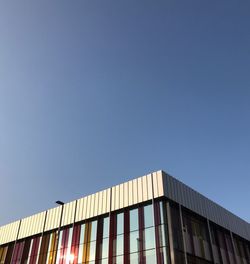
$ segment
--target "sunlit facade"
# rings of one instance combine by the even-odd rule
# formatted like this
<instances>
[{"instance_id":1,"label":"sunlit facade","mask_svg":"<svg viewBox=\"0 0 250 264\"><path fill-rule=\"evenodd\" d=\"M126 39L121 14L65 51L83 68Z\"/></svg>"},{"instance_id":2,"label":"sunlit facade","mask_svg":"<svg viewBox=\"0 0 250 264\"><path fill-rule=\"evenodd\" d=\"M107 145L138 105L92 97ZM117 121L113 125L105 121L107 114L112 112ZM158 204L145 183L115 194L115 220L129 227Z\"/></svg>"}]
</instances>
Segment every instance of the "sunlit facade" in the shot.
<instances>
[{"instance_id":1,"label":"sunlit facade","mask_svg":"<svg viewBox=\"0 0 250 264\"><path fill-rule=\"evenodd\" d=\"M36 215L15 222L0 228L0 264L7 264L101 264L120 264L124 263L133 264L173 264L177 263L184 264L202 263L235 264L250 264L250 228L248 223L237 217L162 171L159 171L113 187L103 191L51 209Z\"/></svg>"}]
</instances>

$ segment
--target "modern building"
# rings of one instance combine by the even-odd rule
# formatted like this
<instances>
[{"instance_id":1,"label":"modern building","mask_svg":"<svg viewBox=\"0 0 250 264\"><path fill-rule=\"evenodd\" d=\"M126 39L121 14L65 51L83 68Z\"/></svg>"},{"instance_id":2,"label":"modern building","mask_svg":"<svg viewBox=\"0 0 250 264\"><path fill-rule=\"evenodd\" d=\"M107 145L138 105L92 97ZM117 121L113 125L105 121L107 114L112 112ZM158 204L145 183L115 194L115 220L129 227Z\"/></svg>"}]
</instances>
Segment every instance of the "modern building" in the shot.
<instances>
[{"instance_id":1,"label":"modern building","mask_svg":"<svg viewBox=\"0 0 250 264\"><path fill-rule=\"evenodd\" d=\"M91 264L113 264L117 263L164 264L189 264L193 263L244 264L250 263L250 224L231 213L179 181L162 171L158 171L68 203L61 203L56 207L0 227L0 264L7 264L76 264L80 263Z\"/></svg>"}]
</instances>

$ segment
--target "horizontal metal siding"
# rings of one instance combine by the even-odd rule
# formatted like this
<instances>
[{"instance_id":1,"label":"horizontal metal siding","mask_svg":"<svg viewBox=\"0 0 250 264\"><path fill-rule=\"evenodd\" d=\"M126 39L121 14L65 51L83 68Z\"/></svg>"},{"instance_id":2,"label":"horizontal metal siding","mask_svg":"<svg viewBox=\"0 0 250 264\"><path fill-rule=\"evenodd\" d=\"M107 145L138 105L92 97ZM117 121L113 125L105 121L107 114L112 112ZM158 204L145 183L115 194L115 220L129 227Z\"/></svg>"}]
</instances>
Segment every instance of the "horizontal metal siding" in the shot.
<instances>
[{"instance_id":1,"label":"horizontal metal siding","mask_svg":"<svg viewBox=\"0 0 250 264\"><path fill-rule=\"evenodd\" d=\"M250 225L246 222L222 207L215 203L210 200L191 188L169 175L164 173L163 179L164 185L164 192L165 196L174 201L193 211L202 216L223 227L230 230L234 233L239 235L244 238L250 240Z\"/></svg>"}]
</instances>

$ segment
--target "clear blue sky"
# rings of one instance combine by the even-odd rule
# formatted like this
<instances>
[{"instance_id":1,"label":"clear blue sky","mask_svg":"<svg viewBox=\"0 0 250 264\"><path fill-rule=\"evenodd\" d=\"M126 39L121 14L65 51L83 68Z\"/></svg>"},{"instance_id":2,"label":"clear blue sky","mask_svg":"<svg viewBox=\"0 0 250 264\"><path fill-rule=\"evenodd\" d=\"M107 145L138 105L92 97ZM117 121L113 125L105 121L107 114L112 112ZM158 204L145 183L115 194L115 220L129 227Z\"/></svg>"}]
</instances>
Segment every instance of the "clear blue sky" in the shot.
<instances>
[{"instance_id":1,"label":"clear blue sky","mask_svg":"<svg viewBox=\"0 0 250 264\"><path fill-rule=\"evenodd\" d=\"M192 0L187 1L117 0L64 0L22 1L0 1L0 187L0 225L55 206L54 200L69 201L155 170L163 169L187 184L249 222L250 218L250 8L250 2L245 0L230 1Z\"/></svg>"}]
</instances>

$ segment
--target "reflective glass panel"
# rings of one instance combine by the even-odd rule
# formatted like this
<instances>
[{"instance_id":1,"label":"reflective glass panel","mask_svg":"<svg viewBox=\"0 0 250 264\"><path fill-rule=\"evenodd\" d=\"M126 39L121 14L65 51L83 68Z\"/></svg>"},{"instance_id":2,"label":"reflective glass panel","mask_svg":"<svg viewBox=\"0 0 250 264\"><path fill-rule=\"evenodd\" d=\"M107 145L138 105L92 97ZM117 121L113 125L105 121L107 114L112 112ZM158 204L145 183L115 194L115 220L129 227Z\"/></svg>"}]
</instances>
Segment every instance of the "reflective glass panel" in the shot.
<instances>
[{"instance_id":1,"label":"reflective glass panel","mask_svg":"<svg viewBox=\"0 0 250 264\"><path fill-rule=\"evenodd\" d=\"M91 261L95 260L96 246L96 241L93 241L89 243L90 250L89 253L89 261Z\"/></svg>"},{"instance_id":2,"label":"reflective glass panel","mask_svg":"<svg viewBox=\"0 0 250 264\"><path fill-rule=\"evenodd\" d=\"M85 230L85 224L82 224L81 226L80 235L80 239L79 244L83 244L84 240Z\"/></svg>"},{"instance_id":3,"label":"reflective glass panel","mask_svg":"<svg viewBox=\"0 0 250 264\"><path fill-rule=\"evenodd\" d=\"M117 213L117 232L118 236L119 234L123 234L124 232L124 215L123 213L119 213L118 215Z\"/></svg>"},{"instance_id":4,"label":"reflective glass panel","mask_svg":"<svg viewBox=\"0 0 250 264\"><path fill-rule=\"evenodd\" d=\"M156 253L155 249L153 250L149 250L145 251L146 263L146 264L150 264L157 263L156 260Z\"/></svg>"},{"instance_id":5,"label":"reflective glass panel","mask_svg":"<svg viewBox=\"0 0 250 264\"><path fill-rule=\"evenodd\" d=\"M82 243L79 247L78 258L78 262L81 263L82 263L83 259L83 245Z\"/></svg>"},{"instance_id":6,"label":"reflective glass panel","mask_svg":"<svg viewBox=\"0 0 250 264\"><path fill-rule=\"evenodd\" d=\"M165 202L160 201L159 203L160 207L160 212L161 224L166 223L166 219L165 221L166 217L166 213Z\"/></svg>"},{"instance_id":7,"label":"reflective glass panel","mask_svg":"<svg viewBox=\"0 0 250 264\"><path fill-rule=\"evenodd\" d=\"M138 230L139 228L138 213L138 209L136 208L137 209L130 210L130 231Z\"/></svg>"},{"instance_id":8,"label":"reflective glass panel","mask_svg":"<svg viewBox=\"0 0 250 264\"><path fill-rule=\"evenodd\" d=\"M109 235L109 217L105 217L103 220L103 238L110 236Z\"/></svg>"},{"instance_id":9,"label":"reflective glass panel","mask_svg":"<svg viewBox=\"0 0 250 264\"><path fill-rule=\"evenodd\" d=\"M131 232L130 235L130 253L135 252L137 252L139 248L139 242L140 244L139 237L139 232L137 231L133 231L135 232Z\"/></svg>"},{"instance_id":10,"label":"reflective glass panel","mask_svg":"<svg viewBox=\"0 0 250 264\"><path fill-rule=\"evenodd\" d=\"M162 255L164 264L170 263L168 261L167 252L167 248L165 247L161 247L163 248L159 248L160 254Z\"/></svg>"},{"instance_id":11,"label":"reflective glass panel","mask_svg":"<svg viewBox=\"0 0 250 264\"><path fill-rule=\"evenodd\" d=\"M122 235L118 235L116 241L116 255L121 255L123 254L124 242L124 236Z\"/></svg>"},{"instance_id":12,"label":"reflective glass panel","mask_svg":"<svg viewBox=\"0 0 250 264\"><path fill-rule=\"evenodd\" d=\"M73 230L72 226L69 230L68 243L66 246L66 247L70 248L72 240Z\"/></svg>"},{"instance_id":13,"label":"reflective glass panel","mask_svg":"<svg viewBox=\"0 0 250 264\"><path fill-rule=\"evenodd\" d=\"M116 258L116 262L113 263L119 264L123 264L123 256L117 256Z\"/></svg>"},{"instance_id":14,"label":"reflective glass panel","mask_svg":"<svg viewBox=\"0 0 250 264\"><path fill-rule=\"evenodd\" d=\"M102 247L102 256L101 254L102 258L107 258L108 256L109 241L109 238L105 238L104 240L103 238Z\"/></svg>"},{"instance_id":15,"label":"reflective glass panel","mask_svg":"<svg viewBox=\"0 0 250 264\"><path fill-rule=\"evenodd\" d=\"M148 228L144 230L145 244L145 250L155 248L155 236L154 227L150 227L152 228Z\"/></svg>"},{"instance_id":16,"label":"reflective glass panel","mask_svg":"<svg viewBox=\"0 0 250 264\"><path fill-rule=\"evenodd\" d=\"M59 234L59 238L58 249L62 248L62 239L64 230L61 230Z\"/></svg>"},{"instance_id":17,"label":"reflective glass panel","mask_svg":"<svg viewBox=\"0 0 250 264\"><path fill-rule=\"evenodd\" d=\"M150 205L144 206L144 218L145 228L150 227L154 225L153 216L153 209L151 203Z\"/></svg>"},{"instance_id":18,"label":"reflective glass panel","mask_svg":"<svg viewBox=\"0 0 250 264\"><path fill-rule=\"evenodd\" d=\"M158 226L157 227L157 232L159 233L160 247L165 246L166 246L167 243L166 238L166 230L164 230L168 227L165 225L160 225Z\"/></svg>"},{"instance_id":19,"label":"reflective glass panel","mask_svg":"<svg viewBox=\"0 0 250 264\"><path fill-rule=\"evenodd\" d=\"M90 241L92 241L96 240L97 232L97 220L96 220L92 222L91 225L91 230Z\"/></svg>"},{"instance_id":20,"label":"reflective glass panel","mask_svg":"<svg viewBox=\"0 0 250 264\"><path fill-rule=\"evenodd\" d=\"M139 262L139 253L132 253L134 254L130 254L130 264L138 264Z\"/></svg>"}]
</instances>

